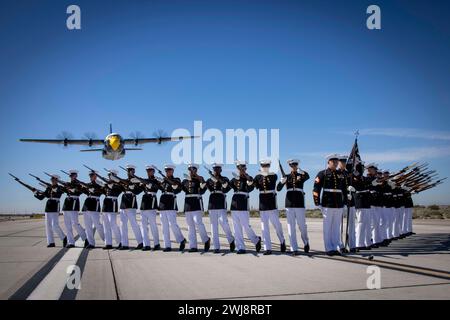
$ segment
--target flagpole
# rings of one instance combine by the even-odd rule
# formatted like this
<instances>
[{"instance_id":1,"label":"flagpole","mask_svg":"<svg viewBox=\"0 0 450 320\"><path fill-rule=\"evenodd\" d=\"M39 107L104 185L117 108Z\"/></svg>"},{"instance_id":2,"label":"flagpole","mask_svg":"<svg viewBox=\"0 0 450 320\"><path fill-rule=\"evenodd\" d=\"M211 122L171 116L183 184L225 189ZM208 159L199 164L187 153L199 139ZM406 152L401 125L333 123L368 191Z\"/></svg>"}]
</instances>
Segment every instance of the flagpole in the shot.
<instances>
[{"instance_id":1,"label":"flagpole","mask_svg":"<svg viewBox=\"0 0 450 320\"><path fill-rule=\"evenodd\" d=\"M352 158L352 166L350 174L349 173L350 179L350 186L352 186L353 180L353 173L355 169L356 152L357 151L353 149L357 146L357 142L359 134L359 130L356 130L354 134L355 134L355 140L350 156L354 156ZM348 246L349 234L349 229L350 209L350 203L348 203L347 208L346 230L345 243L345 248L346 250ZM351 191L350 194L351 196Z\"/></svg>"}]
</instances>

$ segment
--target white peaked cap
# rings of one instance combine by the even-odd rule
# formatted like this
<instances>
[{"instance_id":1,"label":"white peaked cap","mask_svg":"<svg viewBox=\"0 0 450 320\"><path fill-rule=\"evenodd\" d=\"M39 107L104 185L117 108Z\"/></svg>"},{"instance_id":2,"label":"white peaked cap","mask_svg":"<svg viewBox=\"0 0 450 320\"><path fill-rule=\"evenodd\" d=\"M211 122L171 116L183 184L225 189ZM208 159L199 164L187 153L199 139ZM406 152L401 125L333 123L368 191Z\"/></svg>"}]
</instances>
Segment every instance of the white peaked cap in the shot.
<instances>
[{"instance_id":1,"label":"white peaked cap","mask_svg":"<svg viewBox=\"0 0 450 320\"><path fill-rule=\"evenodd\" d=\"M171 164L165 164L164 167L164 169L170 169L174 170L175 169L175 165Z\"/></svg>"},{"instance_id":2,"label":"white peaked cap","mask_svg":"<svg viewBox=\"0 0 450 320\"><path fill-rule=\"evenodd\" d=\"M144 168L147 170L154 170L157 168L153 165L148 165Z\"/></svg>"},{"instance_id":3,"label":"white peaked cap","mask_svg":"<svg viewBox=\"0 0 450 320\"><path fill-rule=\"evenodd\" d=\"M60 179L60 176L56 174L51 174L52 179L53 178Z\"/></svg>"},{"instance_id":4,"label":"white peaked cap","mask_svg":"<svg viewBox=\"0 0 450 320\"><path fill-rule=\"evenodd\" d=\"M348 156L346 155L340 155L339 158L339 160L347 160L348 158Z\"/></svg>"},{"instance_id":5,"label":"white peaked cap","mask_svg":"<svg viewBox=\"0 0 450 320\"><path fill-rule=\"evenodd\" d=\"M188 168L194 168L198 169L199 167L199 165L194 163L188 163Z\"/></svg>"},{"instance_id":6,"label":"white peaked cap","mask_svg":"<svg viewBox=\"0 0 450 320\"><path fill-rule=\"evenodd\" d=\"M384 171L383 169L383 173L388 173L389 174L390 173L389 170L385 169Z\"/></svg>"},{"instance_id":7,"label":"white peaked cap","mask_svg":"<svg viewBox=\"0 0 450 320\"><path fill-rule=\"evenodd\" d=\"M214 168L218 167L222 168L223 166L223 164L219 163L212 163L211 167L212 166Z\"/></svg>"},{"instance_id":8,"label":"white peaked cap","mask_svg":"<svg viewBox=\"0 0 450 320\"><path fill-rule=\"evenodd\" d=\"M136 169L136 166L132 164L127 164L126 167L126 169Z\"/></svg>"},{"instance_id":9,"label":"white peaked cap","mask_svg":"<svg viewBox=\"0 0 450 320\"><path fill-rule=\"evenodd\" d=\"M108 173L111 173L115 175L119 174L118 173L118 171L114 169L112 169L108 171L110 172Z\"/></svg>"},{"instance_id":10,"label":"white peaked cap","mask_svg":"<svg viewBox=\"0 0 450 320\"><path fill-rule=\"evenodd\" d=\"M271 164L271 160L269 159L262 159L264 160L260 160L260 165L269 165Z\"/></svg>"},{"instance_id":11,"label":"white peaked cap","mask_svg":"<svg viewBox=\"0 0 450 320\"><path fill-rule=\"evenodd\" d=\"M236 166L243 166L247 165L247 162L242 160L236 160L235 163Z\"/></svg>"},{"instance_id":12,"label":"white peaked cap","mask_svg":"<svg viewBox=\"0 0 450 320\"><path fill-rule=\"evenodd\" d=\"M367 164L366 167L367 168L372 168L370 167L377 168L378 165L377 164L372 162L372 163Z\"/></svg>"},{"instance_id":13,"label":"white peaked cap","mask_svg":"<svg viewBox=\"0 0 450 320\"><path fill-rule=\"evenodd\" d=\"M330 154L326 156L326 159L327 161L332 160L334 159L339 160L340 156L341 155L335 154Z\"/></svg>"},{"instance_id":14,"label":"white peaked cap","mask_svg":"<svg viewBox=\"0 0 450 320\"><path fill-rule=\"evenodd\" d=\"M69 174L78 174L78 170L75 169L71 169L67 172L69 172Z\"/></svg>"},{"instance_id":15,"label":"white peaked cap","mask_svg":"<svg viewBox=\"0 0 450 320\"><path fill-rule=\"evenodd\" d=\"M291 165L295 163L299 164L300 162L300 160L298 159L288 159L287 161L288 165Z\"/></svg>"}]
</instances>

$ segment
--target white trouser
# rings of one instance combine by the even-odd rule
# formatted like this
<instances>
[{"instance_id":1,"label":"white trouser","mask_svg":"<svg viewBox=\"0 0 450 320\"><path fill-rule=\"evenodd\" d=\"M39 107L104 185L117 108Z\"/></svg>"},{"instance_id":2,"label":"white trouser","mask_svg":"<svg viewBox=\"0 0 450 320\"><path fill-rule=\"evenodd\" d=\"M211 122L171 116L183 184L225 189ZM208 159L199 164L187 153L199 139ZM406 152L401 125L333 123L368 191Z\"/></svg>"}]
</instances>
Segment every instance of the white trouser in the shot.
<instances>
[{"instance_id":1,"label":"white trouser","mask_svg":"<svg viewBox=\"0 0 450 320\"><path fill-rule=\"evenodd\" d=\"M188 227L189 248L197 248L197 237L196 232L198 229L202 242L204 243L208 241L209 237L206 231L206 229L202 219L203 211L189 211L185 212L186 220Z\"/></svg>"},{"instance_id":2,"label":"white trouser","mask_svg":"<svg viewBox=\"0 0 450 320\"><path fill-rule=\"evenodd\" d=\"M103 212L102 216L103 226L104 226L105 242L106 245L112 245L112 237L113 233L117 244L121 243L121 236L118 224L117 223L117 213L115 212Z\"/></svg>"},{"instance_id":3,"label":"white trouser","mask_svg":"<svg viewBox=\"0 0 450 320\"><path fill-rule=\"evenodd\" d=\"M348 227L347 225L348 233L348 245L350 249L352 249L356 248L356 233L355 226L356 214L356 210L354 206L353 206L349 208Z\"/></svg>"},{"instance_id":4,"label":"white trouser","mask_svg":"<svg viewBox=\"0 0 450 320\"><path fill-rule=\"evenodd\" d=\"M272 250L272 246L270 232L270 227L269 222L272 224L276 231L280 243L286 242L285 241L282 228L279 218L279 212L276 208L275 210L268 210L260 211L261 222L262 236L264 243L264 250Z\"/></svg>"},{"instance_id":5,"label":"white trouser","mask_svg":"<svg viewBox=\"0 0 450 320\"><path fill-rule=\"evenodd\" d=\"M381 223L382 218L381 207L376 206L372 206L371 209L371 228L372 240L374 244L376 244L380 243L384 240L382 236L381 227Z\"/></svg>"},{"instance_id":6,"label":"white trouser","mask_svg":"<svg viewBox=\"0 0 450 320\"><path fill-rule=\"evenodd\" d=\"M356 226L355 230L356 240L356 247L367 247L371 245L371 209L365 208L356 209Z\"/></svg>"},{"instance_id":7,"label":"white trouser","mask_svg":"<svg viewBox=\"0 0 450 320\"><path fill-rule=\"evenodd\" d=\"M143 242L144 246L150 246L150 242L148 226L150 225L150 229L152 234L154 245L159 245L159 234L157 225L156 220L157 213L156 210L142 210L141 213L141 229L143 238Z\"/></svg>"},{"instance_id":8,"label":"white trouser","mask_svg":"<svg viewBox=\"0 0 450 320\"><path fill-rule=\"evenodd\" d=\"M392 237L392 228L393 212L392 208L383 207L382 209L383 211L383 216L385 220L383 224L384 224L385 239L391 239Z\"/></svg>"},{"instance_id":9,"label":"white trouser","mask_svg":"<svg viewBox=\"0 0 450 320\"><path fill-rule=\"evenodd\" d=\"M394 214L393 213L394 218L393 223L393 233L394 237L398 237L400 234L401 213L401 208L393 208Z\"/></svg>"},{"instance_id":10,"label":"white trouser","mask_svg":"<svg viewBox=\"0 0 450 320\"><path fill-rule=\"evenodd\" d=\"M402 214L401 232L401 234L405 234L409 231L407 231L408 227L408 209L406 208L404 208Z\"/></svg>"},{"instance_id":11,"label":"white trouser","mask_svg":"<svg viewBox=\"0 0 450 320\"><path fill-rule=\"evenodd\" d=\"M184 237L176 221L177 213L175 210L163 210L165 211L160 211L160 215L162 227L162 231L164 240L164 244L165 248L171 248L170 232L170 228L171 229L175 237L177 243L181 243L184 239Z\"/></svg>"},{"instance_id":12,"label":"white trouser","mask_svg":"<svg viewBox=\"0 0 450 320\"><path fill-rule=\"evenodd\" d=\"M66 237L59 225L59 212L46 212L45 214L46 230L47 244L51 244L54 243L54 236L53 232L56 232L60 239L62 240Z\"/></svg>"},{"instance_id":13,"label":"white trouser","mask_svg":"<svg viewBox=\"0 0 450 320\"><path fill-rule=\"evenodd\" d=\"M220 249L219 232L219 222L226 236L229 244L234 240L230 227L228 220L227 213L227 209L213 209L208 211L210 219L211 229L214 249Z\"/></svg>"},{"instance_id":14,"label":"white trouser","mask_svg":"<svg viewBox=\"0 0 450 320\"><path fill-rule=\"evenodd\" d=\"M384 207L378 207L380 220L379 230L380 242L382 242L387 239L387 230L388 222L386 212Z\"/></svg>"},{"instance_id":15,"label":"white trouser","mask_svg":"<svg viewBox=\"0 0 450 320\"><path fill-rule=\"evenodd\" d=\"M308 245L309 241L307 232L307 228L305 216L305 208L286 208L287 223L290 242L291 251L293 252L298 251L299 247L297 241L296 229L297 225L301 234L301 237L304 245Z\"/></svg>"},{"instance_id":16,"label":"white trouser","mask_svg":"<svg viewBox=\"0 0 450 320\"><path fill-rule=\"evenodd\" d=\"M122 246L128 247L129 245L128 232L128 221L129 221L137 242L140 245L143 241L139 225L138 225L136 217L137 213L137 209L122 209L121 211L120 209L121 227L121 238Z\"/></svg>"},{"instance_id":17,"label":"white trouser","mask_svg":"<svg viewBox=\"0 0 450 320\"><path fill-rule=\"evenodd\" d=\"M87 237L89 244L95 246L94 227L98 232L100 236L100 238L104 241L105 237L104 236L104 229L101 223L100 222L100 213L96 211L85 211L84 213L84 217L86 232Z\"/></svg>"},{"instance_id":18,"label":"white trouser","mask_svg":"<svg viewBox=\"0 0 450 320\"><path fill-rule=\"evenodd\" d=\"M79 215L78 211L63 211L64 221L65 226L67 234L68 244L73 245L75 244L75 241L73 233L73 227L76 229L77 233L84 242L86 239L86 234L84 228L80 225L79 220Z\"/></svg>"},{"instance_id":19,"label":"white trouser","mask_svg":"<svg viewBox=\"0 0 450 320\"><path fill-rule=\"evenodd\" d=\"M323 235L325 251L327 252L339 250L341 249L341 228L343 208L333 208L321 207L321 211L323 216Z\"/></svg>"},{"instance_id":20,"label":"white trouser","mask_svg":"<svg viewBox=\"0 0 450 320\"><path fill-rule=\"evenodd\" d=\"M413 227L413 208L406 208L407 216L407 232L413 232L412 229L413 231L412 225Z\"/></svg>"},{"instance_id":21,"label":"white trouser","mask_svg":"<svg viewBox=\"0 0 450 320\"><path fill-rule=\"evenodd\" d=\"M235 233L236 247L239 250L245 250L245 246L243 234L243 228L247 236L254 245L260 240L251 227L249 219L249 211L232 211L233 228Z\"/></svg>"}]
</instances>

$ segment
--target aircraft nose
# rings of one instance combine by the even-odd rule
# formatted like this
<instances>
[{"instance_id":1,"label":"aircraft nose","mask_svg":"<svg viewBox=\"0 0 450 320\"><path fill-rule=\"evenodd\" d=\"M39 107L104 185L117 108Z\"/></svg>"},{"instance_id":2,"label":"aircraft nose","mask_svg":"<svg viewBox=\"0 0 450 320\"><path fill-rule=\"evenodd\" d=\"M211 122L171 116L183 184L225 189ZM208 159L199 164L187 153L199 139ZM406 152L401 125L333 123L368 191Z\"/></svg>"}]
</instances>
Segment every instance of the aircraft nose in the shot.
<instances>
[{"instance_id":1,"label":"aircraft nose","mask_svg":"<svg viewBox=\"0 0 450 320\"><path fill-rule=\"evenodd\" d=\"M120 146L120 139L116 136L112 136L111 138L110 136L108 143L109 141L109 144L114 151L116 151Z\"/></svg>"}]
</instances>

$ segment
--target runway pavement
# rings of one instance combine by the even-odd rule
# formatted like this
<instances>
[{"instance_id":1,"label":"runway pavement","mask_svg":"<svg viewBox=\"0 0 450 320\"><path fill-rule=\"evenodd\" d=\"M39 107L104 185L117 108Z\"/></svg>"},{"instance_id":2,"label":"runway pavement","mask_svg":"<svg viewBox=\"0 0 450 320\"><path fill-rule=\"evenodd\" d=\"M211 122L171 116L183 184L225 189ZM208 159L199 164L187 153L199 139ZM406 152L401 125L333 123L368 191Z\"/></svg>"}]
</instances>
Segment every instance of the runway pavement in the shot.
<instances>
[{"instance_id":1,"label":"runway pavement","mask_svg":"<svg viewBox=\"0 0 450 320\"><path fill-rule=\"evenodd\" d=\"M323 254L322 219L307 219L311 248L310 255L293 256L277 253L269 257L255 253L253 245L248 242L249 253L245 255L229 254L225 236L221 236L222 254L206 253L155 252L107 250L63 249L58 239L56 248L46 248L43 219L22 219L15 221L0 221L0 299L224 299L450 299L450 221L440 220L414 221L416 235L393 242L391 246L344 257L329 257ZM67 268L76 264L81 270L81 289L69 289L66 285L68 275ZM380 267L381 289L367 289L367 280L369 276L367 268L374 265ZM261 234L260 220L252 217L251 223L257 234ZM187 238L187 228L184 217L178 217L183 233ZM275 251L279 249L278 240L274 232L272 238ZM284 231L287 238L286 220L282 219ZM137 244L133 238L129 245ZM178 244L173 244L173 249L178 248ZM103 245L99 238L97 245ZM373 261L367 258L373 254ZM204 218L205 225L210 221ZM129 235L133 237L131 229Z\"/></svg>"}]
</instances>

